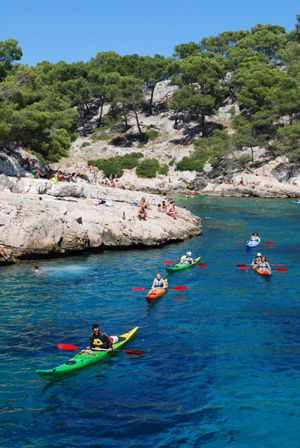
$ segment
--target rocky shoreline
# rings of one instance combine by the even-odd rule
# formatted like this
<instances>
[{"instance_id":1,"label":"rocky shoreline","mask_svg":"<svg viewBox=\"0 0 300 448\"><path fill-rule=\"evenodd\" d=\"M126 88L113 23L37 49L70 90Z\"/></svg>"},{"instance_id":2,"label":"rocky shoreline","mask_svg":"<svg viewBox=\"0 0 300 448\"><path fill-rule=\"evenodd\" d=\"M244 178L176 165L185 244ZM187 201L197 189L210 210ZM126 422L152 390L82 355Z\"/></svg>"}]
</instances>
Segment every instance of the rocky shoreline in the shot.
<instances>
[{"instance_id":1,"label":"rocky shoreline","mask_svg":"<svg viewBox=\"0 0 300 448\"><path fill-rule=\"evenodd\" d=\"M55 184L42 180L5 178L0 180L1 191L0 196L0 247L4 247L12 258L34 258L40 256L74 253L89 249L112 248L138 246L158 246L166 243L184 240L202 233L202 220L191 213L180 208L181 215L175 220L163 213L157 211L157 205L161 200L160 196L119 189L106 188L95 186L64 183ZM138 207L134 204L140 201L144 195L150 204L152 209L148 211L147 221L138 221ZM3 263L7 262L2 258Z\"/></svg>"}]
</instances>

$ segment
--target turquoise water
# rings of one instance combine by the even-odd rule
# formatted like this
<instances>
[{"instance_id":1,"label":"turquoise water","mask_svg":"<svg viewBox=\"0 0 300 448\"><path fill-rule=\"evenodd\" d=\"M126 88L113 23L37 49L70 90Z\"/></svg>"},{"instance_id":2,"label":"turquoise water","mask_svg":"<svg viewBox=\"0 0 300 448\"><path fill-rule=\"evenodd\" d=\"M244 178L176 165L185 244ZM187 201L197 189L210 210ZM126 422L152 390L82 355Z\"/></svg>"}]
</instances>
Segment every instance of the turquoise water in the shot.
<instances>
[{"instance_id":1,"label":"turquoise water","mask_svg":"<svg viewBox=\"0 0 300 448\"><path fill-rule=\"evenodd\" d=\"M290 200L239 198L204 198L198 201L184 201L186 206L203 218L203 235L182 243L147 250L117 251L53 260L39 260L39 266L47 275L36 278L32 273L34 261L0 269L1 291L0 412L0 447L7 447L199 447L300 447L300 430L300 331L299 254L300 208ZM136 326L141 328L126 348L146 350L144 356L134 356L118 353L103 363L95 365L52 383L46 382L35 373L35 369L55 367L75 354L57 349L57 343L69 343L84 347L88 344L91 324L99 321L101 329L111 335L123 333ZM186 271L168 276L169 285L187 285L186 292L170 290L150 307L146 302L143 291L130 291L133 286L150 286L157 270L164 271L164 260L176 260L189 249L209 266L201 268L196 266ZM273 278L267 279L250 270L238 270L236 263L250 263L256 250L246 251L244 244L238 244L235 240L245 240L256 230L264 241L275 241L272 247L262 244L258 251L266 254L270 263L284 264L288 272L273 271ZM204 219L206 214L214 219Z\"/></svg>"}]
</instances>

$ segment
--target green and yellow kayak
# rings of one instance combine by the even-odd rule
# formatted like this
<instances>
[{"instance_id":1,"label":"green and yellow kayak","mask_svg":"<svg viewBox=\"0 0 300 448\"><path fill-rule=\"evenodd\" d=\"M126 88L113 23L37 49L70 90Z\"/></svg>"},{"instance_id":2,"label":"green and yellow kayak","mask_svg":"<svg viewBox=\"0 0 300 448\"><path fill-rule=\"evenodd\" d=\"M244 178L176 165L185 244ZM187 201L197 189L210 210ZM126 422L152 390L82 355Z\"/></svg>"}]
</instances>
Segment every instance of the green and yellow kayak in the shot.
<instances>
[{"instance_id":1,"label":"green and yellow kayak","mask_svg":"<svg viewBox=\"0 0 300 448\"><path fill-rule=\"evenodd\" d=\"M192 264L184 263L180 263L175 265L171 267L166 267L164 268L168 271L166 272L174 272L183 270L191 267L195 265L199 261L201 257L197 257L199 258L194 259Z\"/></svg>"},{"instance_id":2,"label":"green and yellow kayak","mask_svg":"<svg viewBox=\"0 0 300 448\"><path fill-rule=\"evenodd\" d=\"M181 198L178 199L181 200L186 200L199 199L204 197L204 195L200 195L202 196L189 197Z\"/></svg>"},{"instance_id":3,"label":"green and yellow kayak","mask_svg":"<svg viewBox=\"0 0 300 448\"><path fill-rule=\"evenodd\" d=\"M57 379L74 371L103 360L109 356L111 356L115 353L104 351L94 351L93 353L89 353L84 350L77 354L72 358L68 361L61 365L53 369L41 370L36 371L41 377L49 381L52 381ZM119 349L131 339L137 331L139 327L135 327L134 329L120 336L119 337L119 341L113 344L113 349Z\"/></svg>"}]
</instances>

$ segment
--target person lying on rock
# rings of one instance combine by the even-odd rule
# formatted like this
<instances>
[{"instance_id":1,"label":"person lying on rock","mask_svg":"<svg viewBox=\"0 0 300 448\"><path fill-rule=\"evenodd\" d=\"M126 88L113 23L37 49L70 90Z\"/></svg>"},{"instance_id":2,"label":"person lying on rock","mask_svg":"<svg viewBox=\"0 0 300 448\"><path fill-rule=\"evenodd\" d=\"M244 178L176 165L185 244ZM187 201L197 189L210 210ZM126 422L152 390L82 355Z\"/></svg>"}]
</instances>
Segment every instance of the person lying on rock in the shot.
<instances>
[{"instance_id":1,"label":"person lying on rock","mask_svg":"<svg viewBox=\"0 0 300 448\"><path fill-rule=\"evenodd\" d=\"M8 254L4 248L0 248L0 255L6 260L10 258L10 254L9 256Z\"/></svg>"},{"instance_id":2,"label":"person lying on rock","mask_svg":"<svg viewBox=\"0 0 300 448\"><path fill-rule=\"evenodd\" d=\"M147 216L147 214L146 207L143 205L142 204L139 210L138 215L139 220L143 220L142 219L146 220Z\"/></svg>"},{"instance_id":3,"label":"person lying on rock","mask_svg":"<svg viewBox=\"0 0 300 448\"><path fill-rule=\"evenodd\" d=\"M165 283L164 279L162 279L161 274L158 272L156 272L156 277L153 282L152 289L161 288L162 288L166 289L167 287Z\"/></svg>"},{"instance_id":4,"label":"person lying on rock","mask_svg":"<svg viewBox=\"0 0 300 448\"><path fill-rule=\"evenodd\" d=\"M98 324L94 324L92 327L93 332L90 337L90 342L89 347L87 347L88 350L92 349L97 350L101 349L105 349L109 351L112 351L112 343L108 336L104 333L101 333Z\"/></svg>"}]
</instances>

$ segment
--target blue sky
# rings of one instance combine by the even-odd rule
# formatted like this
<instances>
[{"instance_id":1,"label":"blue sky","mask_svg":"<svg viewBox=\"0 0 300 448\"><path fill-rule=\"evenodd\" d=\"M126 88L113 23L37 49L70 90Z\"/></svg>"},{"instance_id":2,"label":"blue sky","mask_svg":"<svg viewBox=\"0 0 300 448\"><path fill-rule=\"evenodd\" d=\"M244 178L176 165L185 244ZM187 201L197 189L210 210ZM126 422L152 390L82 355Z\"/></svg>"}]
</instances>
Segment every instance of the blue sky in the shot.
<instances>
[{"instance_id":1,"label":"blue sky","mask_svg":"<svg viewBox=\"0 0 300 448\"><path fill-rule=\"evenodd\" d=\"M87 61L98 52L113 50L122 55L136 53L142 55L159 53L167 56L172 54L174 45L191 41L199 42L202 38L227 30L247 29L258 23L273 23L282 25L289 31L294 28L297 14L300 14L300 0L210 0L152 0L148 2L137 0L91 0L87 1L71 0L53 0L49 1L39 0L7 0L1 4L1 15L0 40L4 40L10 37L17 39L23 50L22 62L31 65L43 60L47 60L53 63L63 60L70 62L82 60Z\"/></svg>"}]
</instances>

